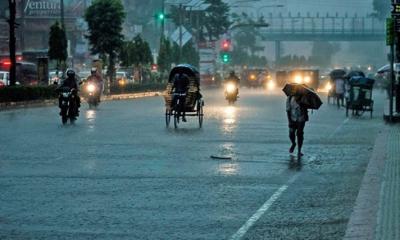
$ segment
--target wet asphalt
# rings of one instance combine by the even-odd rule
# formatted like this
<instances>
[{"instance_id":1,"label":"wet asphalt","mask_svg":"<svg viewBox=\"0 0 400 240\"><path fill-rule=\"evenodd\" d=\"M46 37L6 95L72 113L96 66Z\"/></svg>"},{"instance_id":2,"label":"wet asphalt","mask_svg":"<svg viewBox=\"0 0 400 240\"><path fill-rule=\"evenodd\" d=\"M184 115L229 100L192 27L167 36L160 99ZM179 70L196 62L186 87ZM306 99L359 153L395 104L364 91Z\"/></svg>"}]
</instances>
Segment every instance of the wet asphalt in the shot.
<instances>
[{"instance_id":1,"label":"wet asphalt","mask_svg":"<svg viewBox=\"0 0 400 240\"><path fill-rule=\"evenodd\" d=\"M260 90L242 89L239 101L230 107L224 99L222 90L204 90L205 116L203 128L199 130L197 118L191 117L177 129L165 127L163 97L144 98L130 101L103 102L95 111L83 105L79 119L74 125L62 126L57 107L34 108L0 112L0 239L233 239L339 239L343 237L376 136L382 127L383 95L376 94L374 118L370 119L368 114L358 118L346 118L344 110L325 103L320 110L311 113L305 131L304 156L300 162L288 153L289 145L284 95L279 92L270 93ZM209 156L227 157L232 159L216 159Z\"/></svg>"}]
</instances>

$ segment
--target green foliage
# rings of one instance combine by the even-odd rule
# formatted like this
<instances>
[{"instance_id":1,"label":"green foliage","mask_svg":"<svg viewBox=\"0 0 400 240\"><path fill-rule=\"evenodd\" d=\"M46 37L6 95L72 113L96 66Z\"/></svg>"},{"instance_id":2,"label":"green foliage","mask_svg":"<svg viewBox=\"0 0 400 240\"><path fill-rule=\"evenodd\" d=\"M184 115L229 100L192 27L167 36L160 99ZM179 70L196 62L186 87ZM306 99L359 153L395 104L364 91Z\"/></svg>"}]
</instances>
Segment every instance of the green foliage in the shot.
<instances>
[{"instance_id":1,"label":"green foliage","mask_svg":"<svg viewBox=\"0 0 400 240\"><path fill-rule=\"evenodd\" d=\"M179 62L183 63L187 63L192 65L198 68L200 59L199 54L195 48L194 45L193 41L190 41L182 47L182 60ZM179 46L177 44L178 48L179 50Z\"/></svg>"},{"instance_id":2,"label":"green foliage","mask_svg":"<svg viewBox=\"0 0 400 240\"><path fill-rule=\"evenodd\" d=\"M120 60L122 61L122 65L125 66L130 66L134 65L136 66L140 65L144 65L153 63L153 59L150 47L149 46L148 42L144 41L140 35L137 35L132 41L128 41L124 42L123 46L120 52Z\"/></svg>"},{"instance_id":3,"label":"green foliage","mask_svg":"<svg viewBox=\"0 0 400 240\"><path fill-rule=\"evenodd\" d=\"M7 87L0 89L0 102L10 102L29 101L36 100L53 99L57 97L56 88L58 86L13 86L11 87Z\"/></svg>"},{"instance_id":4,"label":"green foliage","mask_svg":"<svg viewBox=\"0 0 400 240\"><path fill-rule=\"evenodd\" d=\"M115 63L116 53L123 45L122 25L125 18L125 14L123 6L120 0L94 0L91 6L87 7L84 17L88 24L89 32L88 38L91 46L91 50L92 54L99 54L102 56L108 55L109 65L108 67L109 71L108 73L111 80L113 75Z\"/></svg>"},{"instance_id":5,"label":"green foliage","mask_svg":"<svg viewBox=\"0 0 400 240\"><path fill-rule=\"evenodd\" d=\"M204 11L193 12L189 14L188 10L182 10L182 21L184 26L190 31L195 32L193 31L195 28L200 38L200 39L204 40L204 35L206 35L210 41L219 39L220 35L226 33L231 25L229 18L229 12L230 10L229 5L221 0L205 0L205 3L212 4L209 8ZM172 6L170 14L172 20L176 25L180 25L179 22L179 8L176 6ZM199 27L193 19L199 18ZM192 18L189 17L192 16ZM192 23L192 25L189 24Z\"/></svg>"},{"instance_id":6,"label":"green foliage","mask_svg":"<svg viewBox=\"0 0 400 240\"><path fill-rule=\"evenodd\" d=\"M391 7L391 1L389 0L373 0L374 15L375 16L381 20L383 20L389 15Z\"/></svg>"},{"instance_id":7,"label":"green foliage","mask_svg":"<svg viewBox=\"0 0 400 240\"><path fill-rule=\"evenodd\" d=\"M50 60L56 60L57 62L57 71L59 68L61 63L65 62L66 61L68 57L67 48L68 46L67 39L64 27L60 25L61 24L57 21L50 27L49 42L49 48L48 55Z\"/></svg>"},{"instance_id":8,"label":"green foliage","mask_svg":"<svg viewBox=\"0 0 400 240\"><path fill-rule=\"evenodd\" d=\"M204 19L204 26L207 30L208 36L209 36L209 40L218 39L220 35L226 32L229 28L231 24L229 20L229 9L230 11L229 5L221 0L205 0L205 3L211 4L211 6L207 9L206 13L206 17Z\"/></svg>"},{"instance_id":9,"label":"green foliage","mask_svg":"<svg viewBox=\"0 0 400 240\"><path fill-rule=\"evenodd\" d=\"M235 48L232 52L232 57L231 55L233 65L245 65L257 67L265 67L268 63L268 62L265 56L250 55L247 51L244 50L239 48Z\"/></svg>"},{"instance_id":10,"label":"green foliage","mask_svg":"<svg viewBox=\"0 0 400 240\"><path fill-rule=\"evenodd\" d=\"M315 65L327 67L327 66L331 65L333 56L338 52L340 51L340 46L338 43L334 43L319 41L315 42L314 43L312 49L311 55L309 59L309 61L311 65Z\"/></svg>"},{"instance_id":11,"label":"green foliage","mask_svg":"<svg viewBox=\"0 0 400 240\"><path fill-rule=\"evenodd\" d=\"M308 67L312 65L309 60L305 57L304 56L290 55L285 55L287 56L282 56L279 60L277 64L280 66L285 67Z\"/></svg>"},{"instance_id":12,"label":"green foliage","mask_svg":"<svg viewBox=\"0 0 400 240\"><path fill-rule=\"evenodd\" d=\"M235 48L238 48L243 51L247 51L254 55L258 51L263 51L265 47L257 46L257 38L263 39L263 36L260 34L258 29L251 25L260 24L266 24L265 20L262 17L256 20L256 21L249 17L246 13L242 13L241 15L235 14L232 15L232 20L233 18L235 24L245 24L249 26L244 27L240 27L234 36L235 43Z\"/></svg>"}]
</instances>

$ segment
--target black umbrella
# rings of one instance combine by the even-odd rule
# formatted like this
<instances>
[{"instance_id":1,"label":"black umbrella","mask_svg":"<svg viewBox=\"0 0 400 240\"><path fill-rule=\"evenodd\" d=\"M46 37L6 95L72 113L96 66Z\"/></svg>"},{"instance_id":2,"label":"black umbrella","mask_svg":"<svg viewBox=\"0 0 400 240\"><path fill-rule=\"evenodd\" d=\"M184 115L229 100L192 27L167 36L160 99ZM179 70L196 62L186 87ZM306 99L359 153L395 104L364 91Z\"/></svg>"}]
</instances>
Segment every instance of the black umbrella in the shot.
<instances>
[{"instance_id":1,"label":"black umbrella","mask_svg":"<svg viewBox=\"0 0 400 240\"><path fill-rule=\"evenodd\" d=\"M301 96L300 100L300 104L308 109L319 109L322 104L322 102L320 98L315 91L303 84L289 83L285 85L285 87L281 90L288 96L292 96L299 95Z\"/></svg>"},{"instance_id":2,"label":"black umbrella","mask_svg":"<svg viewBox=\"0 0 400 240\"><path fill-rule=\"evenodd\" d=\"M360 77L352 77L349 81L350 84L353 85L361 85L372 86L374 84L375 80L370 78Z\"/></svg>"},{"instance_id":3,"label":"black umbrella","mask_svg":"<svg viewBox=\"0 0 400 240\"><path fill-rule=\"evenodd\" d=\"M346 74L346 71L342 69L336 69L332 71L331 70L330 75L331 79L343 78Z\"/></svg>"},{"instance_id":4,"label":"black umbrella","mask_svg":"<svg viewBox=\"0 0 400 240\"><path fill-rule=\"evenodd\" d=\"M353 77L365 77L365 74L361 71L353 71L349 72L346 76L349 80L350 79Z\"/></svg>"}]
</instances>

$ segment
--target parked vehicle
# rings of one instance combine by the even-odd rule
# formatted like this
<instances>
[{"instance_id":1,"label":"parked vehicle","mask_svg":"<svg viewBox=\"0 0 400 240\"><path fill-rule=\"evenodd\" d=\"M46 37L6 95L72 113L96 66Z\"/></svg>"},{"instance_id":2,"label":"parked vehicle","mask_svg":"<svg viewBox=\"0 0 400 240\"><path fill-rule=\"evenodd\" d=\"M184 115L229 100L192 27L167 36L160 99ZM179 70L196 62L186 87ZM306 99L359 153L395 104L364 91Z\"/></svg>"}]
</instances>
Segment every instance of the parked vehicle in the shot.
<instances>
[{"instance_id":1,"label":"parked vehicle","mask_svg":"<svg viewBox=\"0 0 400 240\"><path fill-rule=\"evenodd\" d=\"M36 64L29 62L22 62L22 61L16 63L16 78L18 83L22 85L37 85L38 83L38 75L37 68ZM10 63L8 62L0 62L0 71L4 71L9 72L10 68Z\"/></svg>"},{"instance_id":2,"label":"parked vehicle","mask_svg":"<svg viewBox=\"0 0 400 240\"><path fill-rule=\"evenodd\" d=\"M3 86L9 85L9 72L5 71L0 71L0 81L2 85L3 83Z\"/></svg>"}]
</instances>

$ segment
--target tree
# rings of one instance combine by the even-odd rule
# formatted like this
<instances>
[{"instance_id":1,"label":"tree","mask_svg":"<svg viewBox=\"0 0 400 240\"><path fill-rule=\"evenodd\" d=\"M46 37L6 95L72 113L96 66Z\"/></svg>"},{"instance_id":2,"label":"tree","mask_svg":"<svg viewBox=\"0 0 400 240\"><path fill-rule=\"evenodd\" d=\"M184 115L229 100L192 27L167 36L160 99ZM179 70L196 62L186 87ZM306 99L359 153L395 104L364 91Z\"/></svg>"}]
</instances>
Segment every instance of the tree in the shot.
<instances>
[{"instance_id":1,"label":"tree","mask_svg":"<svg viewBox=\"0 0 400 240\"><path fill-rule=\"evenodd\" d=\"M149 46L148 42L144 41L140 35L138 35L131 41L125 41L122 48L121 49L119 57L122 62L122 65L127 66L135 65L136 66L143 64L144 65L153 63L153 60L151 50Z\"/></svg>"},{"instance_id":2,"label":"tree","mask_svg":"<svg viewBox=\"0 0 400 240\"><path fill-rule=\"evenodd\" d=\"M60 25L61 24L57 21L50 27L49 42L49 46L48 55L50 60L55 60L56 62L56 73L58 76L58 72L61 66L64 66L66 61L68 57L67 48L68 46L67 39L64 27Z\"/></svg>"},{"instance_id":3,"label":"tree","mask_svg":"<svg viewBox=\"0 0 400 240\"><path fill-rule=\"evenodd\" d=\"M171 54L172 56L171 45L169 39L163 38L162 37L161 42L159 54L157 59L157 63L162 74L163 73L167 72L170 70L172 61Z\"/></svg>"},{"instance_id":4,"label":"tree","mask_svg":"<svg viewBox=\"0 0 400 240\"><path fill-rule=\"evenodd\" d=\"M373 0L374 15L375 16L380 19L383 20L387 17L390 11L391 1L389 0Z\"/></svg>"},{"instance_id":5,"label":"tree","mask_svg":"<svg viewBox=\"0 0 400 240\"><path fill-rule=\"evenodd\" d=\"M108 81L112 82L115 70L115 62L118 50L120 50L123 45L122 25L125 18L124 8L120 0L94 0L91 6L86 9L84 17L88 24L89 32L88 38L91 46L91 54L100 54L101 57L108 57L108 69L107 73L108 77Z\"/></svg>"},{"instance_id":6,"label":"tree","mask_svg":"<svg viewBox=\"0 0 400 240\"><path fill-rule=\"evenodd\" d=\"M202 40L204 35L207 35L209 40L215 40L219 39L220 35L226 33L231 25L229 18L229 12L230 10L229 5L221 0L205 0L205 2L211 5L204 11L198 11L193 13L188 10L180 9L176 6L172 6L170 15L174 23L179 26L181 23L179 18L180 14L182 18L182 23L187 29L193 33L195 27L198 34ZM197 21L192 21L192 19L196 19L199 18L199 26L196 24L192 24ZM203 32L206 31L206 33Z\"/></svg>"},{"instance_id":7,"label":"tree","mask_svg":"<svg viewBox=\"0 0 400 240\"><path fill-rule=\"evenodd\" d=\"M138 71L140 77L140 81L142 79L143 71L143 65L147 65L153 63L153 59L150 47L149 46L148 42L144 41L140 35L138 35L131 41L124 42L123 46L120 53L120 60L122 61L122 65L126 66L130 66L134 65L136 70Z\"/></svg>"},{"instance_id":8,"label":"tree","mask_svg":"<svg viewBox=\"0 0 400 240\"><path fill-rule=\"evenodd\" d=\"M318 42L314 42L311 55L309 59L310 64L313 65L324 66L328 66L331 64L333 55L337 53L340 49L340 45L336 43L333 43L321 41L316 41Z\"/></svg>"},{"instance_id":9,"label":"tree","mask_svg":"<svg viewBox=\"0 0 400 240\"><path fill-rule=\"evenodd\" d=\"M199 60L200 62L199 54L194 47L194 42L192 41L187 42L182 48L182 58L181 62L183 63L187 63L197 67L199 66Z\"/></svg>"}]
</instances>

